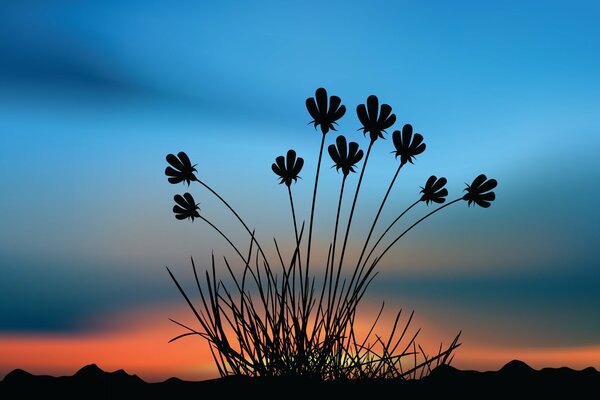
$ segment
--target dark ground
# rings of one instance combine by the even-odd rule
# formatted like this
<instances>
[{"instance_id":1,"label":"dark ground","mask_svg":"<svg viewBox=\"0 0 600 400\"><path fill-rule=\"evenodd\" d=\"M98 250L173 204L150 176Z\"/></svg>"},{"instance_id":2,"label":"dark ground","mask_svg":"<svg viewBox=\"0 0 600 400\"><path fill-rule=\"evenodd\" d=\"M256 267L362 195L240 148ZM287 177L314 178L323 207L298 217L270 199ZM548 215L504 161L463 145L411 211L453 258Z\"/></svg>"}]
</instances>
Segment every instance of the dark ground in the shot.
<instances>
[{"instance_id":1,"label":"dark ground","mask_svg":"<svg viewBox=\"0 0 600 400\"><path fill-rule=\"evenodd\" d=\"M520 361L512 361L499 370L487 372L463 371L447 366L437 368L428 377L415 381L373 381L329 382L299 378L257 378L231 377L197 382L183 381L175 378L159 383L147 383L135 375L128 375L125 371L104 372L95 365L88 365L69 377L35 376L21 370L15 370L9 373L0 384L0 399L139 399L230 398L239 397L267 399L306 397L317 399L364 398L371 400L375 396L389 398L405 398L409 396L417 398L439 398L459 399L463 398L484 399L494 399L500 396L518 399L527 397L531 398L594 399L600 398L600 373L591 367L580 371L565 368L546 368L536 371Z\"/></svg>"}]
</instances>

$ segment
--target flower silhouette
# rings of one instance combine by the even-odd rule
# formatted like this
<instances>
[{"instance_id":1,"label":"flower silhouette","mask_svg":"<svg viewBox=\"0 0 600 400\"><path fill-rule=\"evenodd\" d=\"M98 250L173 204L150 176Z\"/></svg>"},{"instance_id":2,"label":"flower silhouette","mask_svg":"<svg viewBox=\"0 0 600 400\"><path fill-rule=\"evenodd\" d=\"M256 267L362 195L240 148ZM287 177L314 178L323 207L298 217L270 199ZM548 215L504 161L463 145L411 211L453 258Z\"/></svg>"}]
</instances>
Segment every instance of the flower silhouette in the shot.
<instances>
[{"instance_id":1,"label":"flower silhouette","mask_svg":"<svg viewBox=\"0 0 600 400\"><path fill-rule=\"evenodd\" d=\"M276 163L272 163L272 169L274 173L280 177L280 184L285 183L289 188L293 180L296 181L299 177L298 175L301 170L305 161L300 157L296 158L296 152L293 150L288 150L286 157L280 156L276 158Z\"/></svg>"},{"instance_id":2,"label":"flower silhouette","mask_svg":"<svg viewBox=\"0 0 600 400\"><path fill-rule=\"evenodd\" d=\"M165 174L169 176L168 181L173 184L176 184L182 182L186 182L189 186L191 181L196 181L197 179L193 172L196 172L195 165L192 165L190 160L184 151L178 153L177 157L172 154L168 154L166 157L167 162L171 165L165 169Z\"/></svg>"},{"instance_id":3,"label":"flower silhouette","mask_svg":"<svg viewBox=\"0 0 600 400\"><path fill-rule=\"evenodd\" d=\"M191 194L186 192L183 196L178 194L174 196L174 199L177 204L173 206L173 211L177 219L182 220L190 218L193 223L194 218L201 218L198 212L199 208Z\"/></svg>"},{"instance_id":4,"label":"flower silhouette","mask_svg":"<svg viewBox=\"0 0 600 400\"><path fill-rule=\"evenodd\" d=\"M345 114L346 110L345 106L341 104L341 99L337 96L331 96L329 99L329 109L328 106L327 91L323 88L317 88L314 98L307 98L306 105L308 111L313 119L310 123L314 124L315 130L319 124L322 132L325 135L330 129L336 131L334 124Z\"/></svg>"},{"instance_id":5,"label":"flower silhouette","mask_svg":"<svg viewBox=\"0 0 600 400\"><path fill-rule=\"evenodd\" d=\"M351 172L355 172L354 167L363 157L363 151L359 149L358 143L354 142L350 142L348 147L345 136L339 135L336 140L336 145L331 144L328 148L328 151L335 164L336 170L342 169L344 176L346 176Z\"/></svg>"},{"instance_id":6,"label":"flower silhouette","mask_svg":"<svg viewBox=\"0 0 600 400\"><path fill-rule=\"evenodd\" d=\"M387 104L382 104L380 109L378 98L373 95L368 97L366 105L362 104L357 106L357 114L363 126L361 129L365 135L369 131L371 140L373 142L378 138L383 138L383 132L394 124L396 120L395 114L392 114L392 108Z\"/></svg>"},{"instance_id":7,"label":"flower silhouette","mask_svg":"<svg viewBox=\"0 0 600 400\"><path fill-rule=\"evenodd\" d=\"M415 156L424 152L426 146L423 142L423 136L418 133L413 136L413 127L409 124L405 124L402 129L402 132L395 130L392 135L394 145L396 149L395 154L396 157L401 156L401 165L409 162L412 164Z\"/></svg>"},{"instance_id":8,"label":"flower silhouette","mask_svg":"<svg viewBox=\"0 0 600 400\"><path fill-rule=\"evenodd\" d=\"M443 187L447 184L447 179L443 177L438 179L437 177L432 175L428 179L425 185L420 192L424 195L422 195L420 201L425 201L428 206L430 202L434 202L440 204L445 202L445 198L448 194L448 190Z\"/></svg>"},{"instance_id":9,"label":"flower silhouette","mask_svg":"<svg viewBox=\"0 0 600 400\"><path fill-rule=\"evenodd\" d=\"M490 190L494 189L497 185L497 181L494 179L487 179L486 175L481 174L474 179L471 185L467 185L466 189L467 193L461 198L468 202L469 207L473 202L481 207L488 208L493 200L495 200L495 193Z\"/></svg>"}]
</instances>

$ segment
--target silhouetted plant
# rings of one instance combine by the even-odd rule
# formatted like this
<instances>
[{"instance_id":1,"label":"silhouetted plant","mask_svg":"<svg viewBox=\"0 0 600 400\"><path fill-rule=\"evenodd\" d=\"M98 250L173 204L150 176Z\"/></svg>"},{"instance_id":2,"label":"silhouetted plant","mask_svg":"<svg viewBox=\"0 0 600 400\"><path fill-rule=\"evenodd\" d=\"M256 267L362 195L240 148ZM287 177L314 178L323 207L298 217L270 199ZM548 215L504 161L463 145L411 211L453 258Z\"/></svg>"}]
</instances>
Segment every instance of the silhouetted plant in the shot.
<instances>
[{"instance_id":1,"label":"silhouetted plant","mask_svg":"<svg viewBox=\"0 0 600 400\"><path fill-rule=\"evenodd\" d=\"M348 145L345 137L341 135L336 138L336 144L328 146L328 151L334 163L334 167L339 171L341 169L345 177L351 172L355 172L354 167L363 158L363 151L359 149L358 143L352 142Z\"/></svg>"},{"instance_id":2,"label":"silhouetted plant","mask_svg":"<svg viewBox=\"0 0 600 400\"><path fill-rule=\"evenodd\" d=\"M344 255L362 181L372 146L397 120L390 105L380 104L376 96L369 96L366 103L356 107L364 135L369 134L370 140L365 154L356 142L349 142L341 135L327 148L336 169L343 172L332 240L329 246L322 282L309 272L312 233L320 168L326 135L346 112L338 96L328 97L326 89L318 88L314 97L305 101L315 129L320 126L322 135L312 199L305 269L300 256L304 224L298 229L291 187L298 177L305 161L290 149L286 155L277 157L271 168L288 190L295 236L294 252L286 262L274 238L276 261L282 269L279 274L251 230L234 209L215 191L196 176L197 170L184 152L168 155L165 173L173 184L198 182L219 199L236 217L251 237L246 255L216 226L199 213L199 208L191 194L176 195L173 210L177 219L201 219L218 232L232 247L242 262L242 272L237 274L227 258L222 258L232 283L227 283L217 276L215 257L201 282L193 258L192 268L200 299L199 308L194 304L168 268L168 272L200 324L199 330L174 321L187 331L171 340L197 334L208 341L217 369L222 376L234 374L257 376L308 375L330 380L337 379L388 378L417 379L429 373L434 366L451 363L461 333L446 347L441 346L432 357L415 342L419 331L412 335L407 334L414 314L401 323L402 311L398 312L386 339L373 333L383 311L382 307L365 337L359 338L355 329L358 307L369 285L378 273L375 269L386 253L406 234L425 219L445 208L462 200L487 208L495 198L496 180L480 175L465 189L467 193L447 203L446 178L431 176L420 190L418 198L392 221L367 253L369 241L402 166L414 161L426 148L423 138L408 123L392 134L395 156L400 162L379 207L354 268L346 269ZM337 237L346 180L365 155L348 217L342 248L336 261ZM378 247L399 220L421 202L441 205L426 214L400 233L378 253Z\"/></svg>"},{"instance_id":3,"label":"silhouetted plant","mask_svg":"<svg viewBox=\"0 0 600 400\"><path fill-rule=\"evenodd\" d=\"M341 104L341 99L337 96L331 96L329 99L329 108L328 105L327 91L323 88L316 89L315 98L308 98L306 101L306 106L309 113L313 119L310 123L314 124L315 130L319 125L323 134L327 134L330 129L336 131L335 127L336 121L340 119L345 114L346 110L345 106Z\"/></svg>"},{"instance_id":4,"label":"silhouetted plant","mask_svg":"<svg viewBox=\"0 0 600 400\"><path fill-rule=\"evenodd\" d=\"M423 136L417 133L413 136L413 127L409 124L405 124L402 129L402 133L397 130L393 132L392 136L395 149L395 157L401 156L401 165L408 162L413 163L414 157L424 152L427 146L423 142Z\"/></svg>"},{"instance_id":5,"label":"silhouetted plant","mask_svg":"<svg viewBox=\"0 0 600 400\"><path fill-rule=\"evenodd\" d=\"M165 170L165 174L169 176L168 181L173 184L184 182L189 186L192 181L198 180L193 172L197 172L195 165L192 165L186 153L180 151L177 156L169 153L166 158L168 163L171 164Z\"/></svg>"},{"instance_id":6,"label":"silhouetted plant","mask_svg":"<svg viewBox=\"0 0 600 400\"><path fill-rule=\"evenodd\" d=\"M304 160L300 157L296 158L296 153L294 150L290 150L287 152L286 159L282 156L278 156L276 159L276 163L272 163L272 169L274 173L280 177L280 184L285 184L290 188L291 183L299 178L298 174L299 174L304 164Z\"/></svg>"},{"instance_id":7,"label":"silhouetted plant","mask_svg":"<svg viewBox=\"0 0 600 400\"><path fill-rule=\"evenodd\" d=\"M292 193L291 192L291 185L292 181L296 182L299 177L298 175L300 172L304 164L304 160L300 157L296 158L296 152L291 149L287 153L285 158L282 156L278 156L275 163L272 164L272 169L274 173L280 177L280 184L285 184L287 186L291 208L297 247L299 246L299 238L295 210ZM300 260L298 260L299 264Z\"/></svg>"},{"instance_id":8,"label":"silhouetted plant","mask_svg":"<svg viewBox=\"0 0 600 400\"><path fill-rule=\"evenodd\" d=\"M199 218L200 216L198 212L199 208L191 194L186 192L183 196L179 195L175 195L174 199L177 204L173 208L173 212L175 213L175 217L180 220L187 219L191 219L193 223L194 218Z\"/></svg>"},{"instance_id":9,"label":"silhouetted plant","mask_svg":"<svg viewBox=\"0 0 600 400\"><path fill-rule=\"evenodd\" d=\"M322 138L319 153L312 200L309 227L305 281L305 287L308 288L308 281L310 261L315 206L318 184L321 163L325 140L325 135L331 130L336 130L334 124L345 114L346 110L345 106L341 104L341 99L337 96L331 96L329 99L329 108L328 106L327 91L323 88L318 88L315 93L315 98L307 98L306 103L306 107L313 120L308 124L313 123L315 128L320 125L322 133ZM305 301L308 294L309 293L304 293Z\"/></svg>"},{"instance_id":10,"label":"silhouetted plant","mask_svg":"<svg viewBox=\"0 0 600 400\"><path fill-rule=\"evenodd\" d=\"M444 187L448 181L443 177L438 179L437 177L432 175L427 181L425 185L421 190L422 196L420 201L424 201L428 206L430 201L432 202L440 204L444 202L448 192Z\"/></svg>"},{"instance_id":11,"label":"silhouetted plant","mask_svg":"<svg viewBox=\"0 0 600 400\"><path fill-rule=\"evenodd\" d=\"M495 200L495 192L489 192L497 186L497 181L494 179L487 180L486 175L482 174L475 178L471 185L467 185L466 189L467 193L462 198L468 202L469 207L473 202L481 207L488 208L493 200Z\"/></svg>"},{"instance_id":12,"label":"silhouetted plant","mask_svg":"<svg viewBox=\"0 0 600 400\"><path fill-rule=\"evenodd\" d=\"M362 104L357 106L357 114L363 127L359 129L362 130L365 135L369 132L370 136L371 142L375 141L379 138L383 138L383 133L395 123L396 118L395 114L392 114L392 108L387 104L382 104L380 108L377 96L372 95L368 97L366 105Z\"/></svg>"}]
</instances>

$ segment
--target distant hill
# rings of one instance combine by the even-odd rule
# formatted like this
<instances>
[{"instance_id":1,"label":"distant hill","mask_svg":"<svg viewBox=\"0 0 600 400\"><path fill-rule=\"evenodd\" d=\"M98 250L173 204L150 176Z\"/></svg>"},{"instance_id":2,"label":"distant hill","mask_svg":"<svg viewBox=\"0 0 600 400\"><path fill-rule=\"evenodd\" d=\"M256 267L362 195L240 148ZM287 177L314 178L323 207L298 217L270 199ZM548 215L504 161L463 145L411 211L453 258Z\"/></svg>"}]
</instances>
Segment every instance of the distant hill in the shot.
<instances>
[{"instance_id":1,"label":"distant hill","mask_svg":"<svg viewBox=\"0 0 600 400\"><path fill-rule=\"evenodd\" d=\"M215 396L226 398L239 397L269 399L282 399L294 394L317 399L360 398L372 399L374 395L393 399L408 396L416 396L420 398L431 398L443 395L453 398L472 398L480 399L495 398L499 395L520 398L526 395L536 398L598 398L600 391L600 372L591 367L580 371L567 368L547 368L535 370L523 362L514 360L497 371L482 372L474 371L462 371L449 366L437 367L428 377L415 381L390 380L386 381L361 381L327 382L303 377L253 378L237 376L194 382L172 378L160 383L147 383L135 375L129 375L125 371L105 372L94 364L86 366L72 376L61 377L37 376L18 369L8 373L0 384L0 399L158 399L209 398Z\"/></svg>"}]
</instances>

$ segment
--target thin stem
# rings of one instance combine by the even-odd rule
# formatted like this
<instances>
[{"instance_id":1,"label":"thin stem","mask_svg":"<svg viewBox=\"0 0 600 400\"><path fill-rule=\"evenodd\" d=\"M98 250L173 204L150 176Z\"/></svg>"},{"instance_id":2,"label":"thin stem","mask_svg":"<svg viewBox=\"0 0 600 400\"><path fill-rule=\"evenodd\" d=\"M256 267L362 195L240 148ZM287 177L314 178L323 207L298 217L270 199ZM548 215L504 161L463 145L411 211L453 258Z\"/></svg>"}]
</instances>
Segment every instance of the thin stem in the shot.
<instances>
[{"instance_id":1,"label":"thin stem","mask_svg":"<svg viewBox=\"0 0 600 400\"><path fill-rule=\"evenodd\" d=\"M333 243L331 259L331 272L329 282L329 293L328 298L329 310L333 309L331 308L331 299L335 297L339 281L340 273L340 268L338 268L336 276L335 284L335 288L333 292L333 297L331 292L332 284L333 270L335 262L335 252L337 237L340 213L342 202L344 189L347 176L348 175L344 174L341 186L336 217L335 227L334 230Z\"/></svg>"},{"instance_id":2,"label":"thin stem","mask_svg":"<svg viewBox=\"0 0 600 400\"><path fill-rule=\"evenodd\" d=\"M318 182L322 157L323 150L325 141L325 134L323 134L321 143L320 148L315 181L314 189L313 193L311 211L309 227L309 233L307 250L306 273L308 279L308 272L310 264L311 247L312 239L312 232L314 216L314 212L317 192Z\"/></svg>"},{"instance_id":3,"label":"thin stem","mask_svg":"<svg viewBox=\"0 0 600 400\"><path fill-rule=\"evenodd\" d=\"M339 266L338 269L341 269L345 252L348 237L352 221L353 215L361 185L363 177L367 164L369 158L370 152L374 143L373 139L369 145L367 151L357 186L350 213L348 222L341 253L340 256Z\"/></svg>"},{"instance_id":4,"label":"thin stem","mask_svg":"<svg viewBox=\"0 0 600 400\"><path fill-rule=\"evenodd\" d=\"M230 206L228 202L215 191L208 185L196 177L196 181L202 185L207 189L221 201L235 216L240 222L246 230L249 233L256 244L264 260L268 260L267 259L259 243L256 239L253 232L252 232L244 221L234 209Z\"/></svg>"},{"instance_id":5,"label":"thin stem","mask_svg":"<svg viewBox=\"0 0 600 400\"><path fill-rule=\"evenodd\" d=\"M244 262L246 264L250 263L249 262L241 253L238 249L226 235L218 228L212 223L200 214L199 218L201 219L209 225L219 233L232 247L237 253Z\"/></svg>"},{"instance_id":6,"label":"thin stem","mask_svg":"<svg viewBox=\"0 0 600 400\"><path fill-rule=\"evenodd\" d=\"M291 208L292 215L293 219L294 227L296 242L296 246L294 252L296 255L300 271L302 270L300 259L299 247L300 245L298 232L297 228L297 224L294 205L292 194L290 186L287 186Z\"/></svg>"},{"instance_id":7,"label":"thin stem","mask_svg":"<svg viewBox=\"0 0 600 400\"><path fill-rule=\"evenodd\" d=\"M420 199L419 199L412 204L401 213L388 227L382 234L368 254L364 261L362 268L364 269L364 268L372 254L381 241L389 231L396 223L398 221L411 209L421 201Z\"/></svg>"},{"instance_id":8,"label":"thin stem","mask_svg":"<svg viewBox=\"0 0 600 400\"><path fill-rule=\"evenodd\" d=\"M344 189L347 176L348 175L344 175L341 186L339 198L337 211L334 231L333 242L331 261L332 268L334 264L337 235L339 223L340 212L341 208Z\"/></svg>"},{"instance_id":9,"label":"thin stem","mask_svg":"<svg viewBox=\"0 0 600 400\"><path fill-rule=\"evenodd\" d=\"M374 267L378 263L391 247L400 239L413 228L421 222L430 216L439 211L459 201L464 199L460 197L442 206L441 206L427 214L423 217L414 223L395 239L393 242L389 244L379 257L376 258L373 265Z\"/></svg>"},{"instance_id":10,"label":"thin stem","mask_svg":"<svg viewBox=\"0 0 600 400\"><path fill-rule=\"evenodd\" d=\"M373 232L379 217L385 204L397 177L401 169L405 163L401 162L394 175L383 199L370 229L358 260L356 268L360 266L363 257L369 242L371 236Z\"/></svg>"}]
</instances>

